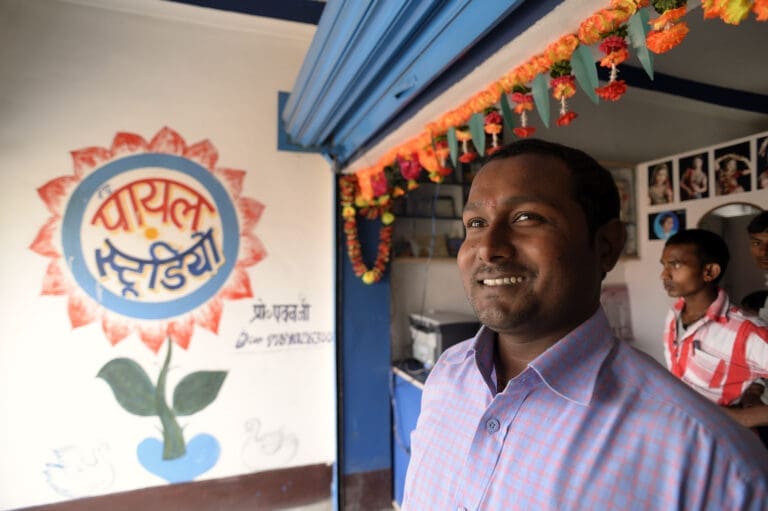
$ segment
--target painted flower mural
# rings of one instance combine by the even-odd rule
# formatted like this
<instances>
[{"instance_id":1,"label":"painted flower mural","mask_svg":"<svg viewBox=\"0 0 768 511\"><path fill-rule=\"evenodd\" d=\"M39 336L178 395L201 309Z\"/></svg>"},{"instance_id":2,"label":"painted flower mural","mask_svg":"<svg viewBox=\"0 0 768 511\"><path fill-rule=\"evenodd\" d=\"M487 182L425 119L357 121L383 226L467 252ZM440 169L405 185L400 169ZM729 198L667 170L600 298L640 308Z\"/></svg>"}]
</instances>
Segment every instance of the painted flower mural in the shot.
<instances>
[{"instance_id":1,"label":"painted flower mural","mask_svg":"<svg viewBox=\"0 0 768 511\"><path fill-rule=\"evenodd\" d=\"M259 201L241 195L245 171L216 166L219 153L207 139L189 146L179 134L166 126L149 141L134 133L117 133L110 147L93 147L72 151L74 173L56 178L37 189L51 215L29 248L51 259L43 283L43 295L68 295L68 314L73 329L100 320L105 335L114 346L135 331L146 346L156 353L168 337L186 350L196 325L217 334L224 302L253 296L246 269L262 260L267 253L254 231L264 207Z\"/></svg>"},{"instance_id":2,"label":"painted flower mural","mask_svg":"<svg viewBox=\"0 0 768 511\"><path fill-rule=\"evenodd\" d=\"M217 167L218 152L208 140L188 145L178 133L166 126L149 141L134 133L117 133L110 148L94 147L73 151L74 173L51 180L38 189L38 193L52 214L29 248L51 259L44 278L42 295L67 295L69 320L74 329L100 320L104 334L114 346L135 332L143 343L155 353L167 341L167 353L155 383L138 363L128 358L116 358L104 364L97 376L109 385L118 404L130 414L159 419L163 439L148 437L137 446L137 458L144 468L170 482L190 481L217 464L221 449L215 437L203 432L187 440L177 418L199 413L216 399L228 371L200 370L188 374L174 387L171 405L166 401L167 377L174 343L187 350L196 325L217 334L225 299L234 300L253 296L246 269L262 260L267 252L253 231L265 206L256 200L241 195L245 171Z\"/></svg>"}]
</instances>

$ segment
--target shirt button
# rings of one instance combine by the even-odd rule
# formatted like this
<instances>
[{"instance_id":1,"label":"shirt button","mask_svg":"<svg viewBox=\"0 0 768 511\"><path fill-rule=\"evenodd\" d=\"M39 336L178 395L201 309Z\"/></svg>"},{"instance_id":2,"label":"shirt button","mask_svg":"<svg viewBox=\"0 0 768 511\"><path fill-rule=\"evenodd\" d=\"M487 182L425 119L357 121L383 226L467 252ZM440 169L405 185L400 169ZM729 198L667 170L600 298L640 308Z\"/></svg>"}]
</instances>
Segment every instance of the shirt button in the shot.
<instances>
[{"instance_id":1,"label":"shirt button","mask_svg":"<svg viewBox=\"0 0 768 511\"><path fill-rule=\"evenodd\" d=\"M486 423L486 428L487 432L492 434L497 432L500 428L500 423L497 419L493 418L489 419Z\"/></svg>"}]
</instances>

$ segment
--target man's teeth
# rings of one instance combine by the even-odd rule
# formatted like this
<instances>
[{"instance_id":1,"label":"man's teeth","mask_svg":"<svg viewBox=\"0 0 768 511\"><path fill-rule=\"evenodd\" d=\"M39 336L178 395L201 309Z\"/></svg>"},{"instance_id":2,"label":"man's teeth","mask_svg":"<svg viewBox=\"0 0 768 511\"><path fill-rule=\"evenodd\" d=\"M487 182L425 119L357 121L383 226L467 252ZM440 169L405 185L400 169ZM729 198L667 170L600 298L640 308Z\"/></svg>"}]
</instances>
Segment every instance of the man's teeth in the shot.
<instances>
[{"instance_id":1,"label":"man's teeth","mask_svg":"<svg viewBox=\"0 0 768 511\"><path fill-rule=\"evenodd\" d=\"M520 283L525 279L521 276L516 277L508 277L492 279L486 279L482 280L482 283L487 286L495 286L508 285Z\"/></svg>"}]
</instances>

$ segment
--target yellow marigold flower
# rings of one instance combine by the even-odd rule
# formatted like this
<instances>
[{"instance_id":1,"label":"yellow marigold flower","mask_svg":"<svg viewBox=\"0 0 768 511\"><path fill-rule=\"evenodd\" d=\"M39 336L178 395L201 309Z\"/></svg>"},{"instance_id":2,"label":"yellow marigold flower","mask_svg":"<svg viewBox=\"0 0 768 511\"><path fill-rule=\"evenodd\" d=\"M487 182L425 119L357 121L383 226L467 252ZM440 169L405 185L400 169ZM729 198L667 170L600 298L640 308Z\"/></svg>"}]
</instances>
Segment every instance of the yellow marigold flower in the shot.
<instances>
[{"instance_id":1,"label":"yellow marigold flower","mask_svg":"<svg viewBox=\"0 0 768 511\"><path fill-rule=\"evenodd\" d=\"M342 217L346 219L349 219L354 218L356 209L350 205L343 207L342 213Z\"/></svg>"},{"instance_id":2,"label":"yellow marigold flower","mask_svg":"<svg viewBox=\"0 0 768 511\"><path fill-rule=\"evenodd\" d=\"M753 3L752 0L732 0L727 2L726 2L720 14L720 18L725 22L729 24L736 25L740 24L748 15Z\"/></svg>"},{"instance_id":3,"label":"yellow marigold flower","mask_svg":"<svg viewBox=\"0 0 768 511\"><path fill-rule=\"evenodd\" d=\"M364 273L362 277L362 281L366 284L370 285L376 282L376 275L374 271L373 270L369 270Z\"/></svg>"}]
</instances>

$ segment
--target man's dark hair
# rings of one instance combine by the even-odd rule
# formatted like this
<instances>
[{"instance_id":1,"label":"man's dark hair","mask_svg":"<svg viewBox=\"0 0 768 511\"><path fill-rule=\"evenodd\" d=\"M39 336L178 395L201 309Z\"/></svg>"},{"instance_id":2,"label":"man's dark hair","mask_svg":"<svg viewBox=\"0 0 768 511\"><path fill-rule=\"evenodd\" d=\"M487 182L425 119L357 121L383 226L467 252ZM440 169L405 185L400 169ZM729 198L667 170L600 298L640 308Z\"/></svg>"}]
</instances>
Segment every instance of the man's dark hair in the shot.
<instances>
[{"instance_id":1,"label":"man's dark hair","mask_svg":"<svg viewBox=\"0 0 768 511\"><path fill-rule=\"evenodd\" d=\"M486 159L484 163L496 160L527 154L532 154L555 157L564 162L571 171L571 189L574 200L578 202L585 214L590 234L592 237L599 227L611 220L619 218L620 208L619 193L611 173L585 152L563 145L538 139L525 138L515 141L499 149Z\"/></svg>"},{"instance_id":2,"label":"man's dark hair","mask_svg":"<svg viewBox=\"0 0 768 511\"><path fill-rule=\"evenodd\" d=\"M715 233L704 229L688 229L679 231L667 240L665 246L680 245L693 245L697 256L701 265L712 263L718 264L721 270L720 274L712 283L717 284L725 273L730 259L729 249L722 237Z\"/></svg>"},{"instance_id":3,"label":"man's dark hair","mask_svg":"<svg viewBox=\"0 0 768 511\"><path fill-rule=\"evenodd\" d=\"M753 234L763 233L768 231L768 211L763 211L752 219L748 225L747 228L748 233Z\"/></svg>"},{"instance_id":4,"label":"man's dark hair","mask_svg":"<svg viewBox=\"0 0 768 511\"><path fill-rule=\"evenodd\" d=\"M758 313L759 311L764 305L768 296L768 290L761 290L750 293L741 299L740 304L742 308L750 312Z\"/></svg>"}]
</instances>

